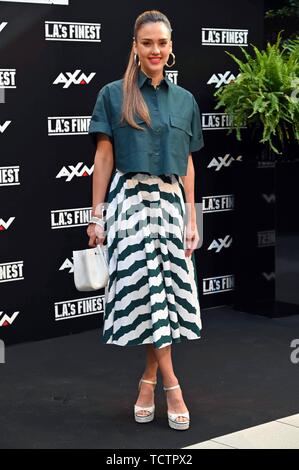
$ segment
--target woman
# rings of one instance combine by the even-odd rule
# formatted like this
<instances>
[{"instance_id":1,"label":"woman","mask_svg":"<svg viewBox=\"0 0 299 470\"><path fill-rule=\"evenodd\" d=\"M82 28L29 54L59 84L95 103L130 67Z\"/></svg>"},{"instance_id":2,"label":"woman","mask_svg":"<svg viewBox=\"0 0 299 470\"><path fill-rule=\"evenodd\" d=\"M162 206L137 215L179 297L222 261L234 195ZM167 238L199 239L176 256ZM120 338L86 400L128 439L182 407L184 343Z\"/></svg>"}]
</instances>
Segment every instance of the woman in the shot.
<instances>
[{"instance_id":1,"label":"woman","mask_svg":"<svg viewBox=\"0 0 299 470\"><path fill-rule=\"evenodd\" d=\"M140 423L150 422L154 417L154 393L158 367L161 371L167 402L169 427L181 430L189 428L190 418L172 363L171 344L186 339L200 339L201 321L193 253L199 241L194 200L194 171L191 152L203 147L199 108L192 94L183 88L174 84L167 78L163 69L166 64L170 68L176 60L172 51L171 26L166 16L159 11L153 10L140 14L135 22L133 42L128 65L123 79L106 84L99 92L90 123L89 132L96 146L93 179L93 197L92 218L87 230L91 248L104 241L107 232L107 241L109 264L109 282L104 294L106 298L103 333L103 341L108 344L127 345L146 345L147 352L145 370L139 384L139 394L134 407L135 420ZM106 216L102 209L108 192ZM189 224L183 224L187 212ZM167 63L172 55L172 63Z\"/></svg>"}]
</instances>

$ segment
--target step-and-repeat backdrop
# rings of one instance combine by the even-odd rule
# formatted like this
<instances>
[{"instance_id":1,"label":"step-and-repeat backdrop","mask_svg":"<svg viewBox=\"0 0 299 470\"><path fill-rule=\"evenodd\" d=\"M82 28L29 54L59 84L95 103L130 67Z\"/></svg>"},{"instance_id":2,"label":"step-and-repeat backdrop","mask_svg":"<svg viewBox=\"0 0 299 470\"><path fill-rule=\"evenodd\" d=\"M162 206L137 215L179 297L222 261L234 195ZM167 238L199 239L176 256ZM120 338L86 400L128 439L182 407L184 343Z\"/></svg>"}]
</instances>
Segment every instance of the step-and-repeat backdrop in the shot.
<instances>
[{"instance_id":1,"label":"step-and-repeat backdrop","mask_svg":"<svg viewBox=\"0 0 299 470\"><path fill-rule=\"evenodd\" d=\"M171 81L193 92L201 109L205 148L193 154L196 176L196 202L202 203L203 221L200 230L203 244L195 251L201 308L232 304L239 266L235 264L235 239L241 226L253 229L249 212L255 208L250 203L250 194L241 194L246 203L238 215L238 224L234 218L240 187L236 183L245 161L242 146L233 135L226 135L231 123L228 116L215 110L214 91L233 80L239 72L237 66L224 51L229 51L241 56L239 45L249 48L251 42L261 47L263 36L263 2L259 0L222 0L175 2L162 1L108 2L69 0L7 1L0 1L0 305L0 337L8 344L79 332L101 326L104 312L104 291L81 293L74 287L72 250L88 248L86 229L91 209L94 148L88 132L89 122L98 91L104 84L122 77L128 60L136 17L145 10L157 8L167 15L173 27L173 50L176 56L175 66L166 70ZM269 224L260 228L259 243L271 248L271 228ZM267 194L263 204L271 204L271 195ZM241 253L247 250L245 237L245 245L237 246ZM248 188L257 184L252 178ZM269 252L261 257L272 259Z\"/></svg>"}]
</instances>

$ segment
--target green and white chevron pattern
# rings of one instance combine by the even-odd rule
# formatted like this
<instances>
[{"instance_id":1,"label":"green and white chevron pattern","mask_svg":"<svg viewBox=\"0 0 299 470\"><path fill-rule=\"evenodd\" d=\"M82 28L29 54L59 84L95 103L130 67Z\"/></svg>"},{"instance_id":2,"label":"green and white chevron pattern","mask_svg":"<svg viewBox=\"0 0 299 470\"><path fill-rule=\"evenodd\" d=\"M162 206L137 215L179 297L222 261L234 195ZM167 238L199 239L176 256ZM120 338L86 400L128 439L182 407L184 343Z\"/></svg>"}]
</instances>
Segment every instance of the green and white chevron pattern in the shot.
<instances>
[{"instance_id":1,"label":"green and white chevron pattern","mask_svg":"<svg viewBox=\"0 0 299 470\"><path fill-rule=\"evenodd\" d=\"M194 257L185 257L184 240L185 195L181 177L174 175L163 175L157 176L144 173L124 173L116 169L110 185L106 215L107 227L107 238L109 265L109 282L105 290L105 308L103 332L104 343L123 346L153 343L155 348L161 348L184 339L199 339L202 327L196 274L194 270Z\"/></svg>"}]
</instances>

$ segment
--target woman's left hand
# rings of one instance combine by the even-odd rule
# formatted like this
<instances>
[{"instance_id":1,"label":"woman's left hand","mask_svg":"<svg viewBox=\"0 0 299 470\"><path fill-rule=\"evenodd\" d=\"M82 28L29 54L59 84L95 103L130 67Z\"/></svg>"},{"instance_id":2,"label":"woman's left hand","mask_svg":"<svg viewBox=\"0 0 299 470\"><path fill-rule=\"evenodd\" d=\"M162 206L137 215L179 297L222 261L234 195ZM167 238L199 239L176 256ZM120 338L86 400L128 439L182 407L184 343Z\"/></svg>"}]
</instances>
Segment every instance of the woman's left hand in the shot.
<instances>
[{"instance_id":1,"label":"woman's left hand","mask_svg":"<svg viewBox=\"0 0 299 470\"><path fill-rule=\"evenodd\" d=\"M198 231L196 222L191 222L186 225L185 230L185 242L186 246L185 253L186 256L191 256L193 251L195 250L198 245L200 239Z\"/></svg>"}]
</instances>

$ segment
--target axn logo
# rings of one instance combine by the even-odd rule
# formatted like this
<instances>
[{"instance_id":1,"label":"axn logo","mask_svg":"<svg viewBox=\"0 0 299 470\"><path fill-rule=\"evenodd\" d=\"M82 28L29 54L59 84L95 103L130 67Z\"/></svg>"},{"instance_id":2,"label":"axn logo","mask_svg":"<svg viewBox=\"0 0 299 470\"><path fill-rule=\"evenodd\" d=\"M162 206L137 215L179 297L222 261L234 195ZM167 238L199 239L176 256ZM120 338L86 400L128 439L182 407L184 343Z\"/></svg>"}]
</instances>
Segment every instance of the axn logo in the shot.
<instances>
[{"instance_id":1,"label":"axn logo","mask_svg":"<svg viewBox=\"0 0 299 470\"><path fill-rule=\"evenodd\" d=\"M11 315L10 316L6 314L5 315L3 311L0 311L0 327L6 327L11 326L11 325L14 321L20 312L18 311L15 312Z\"/></svg>"},{"instance_id":2,"label":"axn logo","mask_svg":"<svg viewBox=\"0 0 299 470\"><path fill-rule=\"evenodd\" d=\"M88 75L84 73L79 69L72 73L70 72L63 73L61 72L58 76L53 82L54 85L63 85L63 88L69 88L69 86L73 84L76 85L85 85L89 84L96 74L97 73L93 72Z\"/></svg>"},{"instance_id":3,"label":"axn logo","mask_svg":"<svg viewBox=\"0 0 299 470\"><path fill-rule=\"evenodd\" d=\"M2 231L6 231L10 226L14 220L16 218L14 217L10 217L6 222L4 219L0 218L0 232Z\"/></svg>"},{"instance_id":4,"label":"axn logo","mask_svg":"<svg viewBox=\"0 0 299 470\"><path fill-rule=\"evenodd\" d=\"M65 178L65 181L69 182L70 181L76 176L77 177L84 177L89 176L93 173L94 165L93 165L89 168L88 166L83 164L83 162L79 162L76 166L71 165L65 166L60 170L56 176L56 178Z\"/></svg>"},{"instance_id":5,"label":"axn logo","mask_svg":"<svg viewBox=\"0 0 299 470\"><path fill-rule=\"evenodd\" d=\"M221 73L213 74L206 84L210 85L212 85L211 84L215 86L215 88L218 88L223 85L226 85L236 79L236 77L232 72L228 71L227 71L223 74ZM240 74L237 75L237 76L238 77Z\"/></svg>"}]
</instances>

